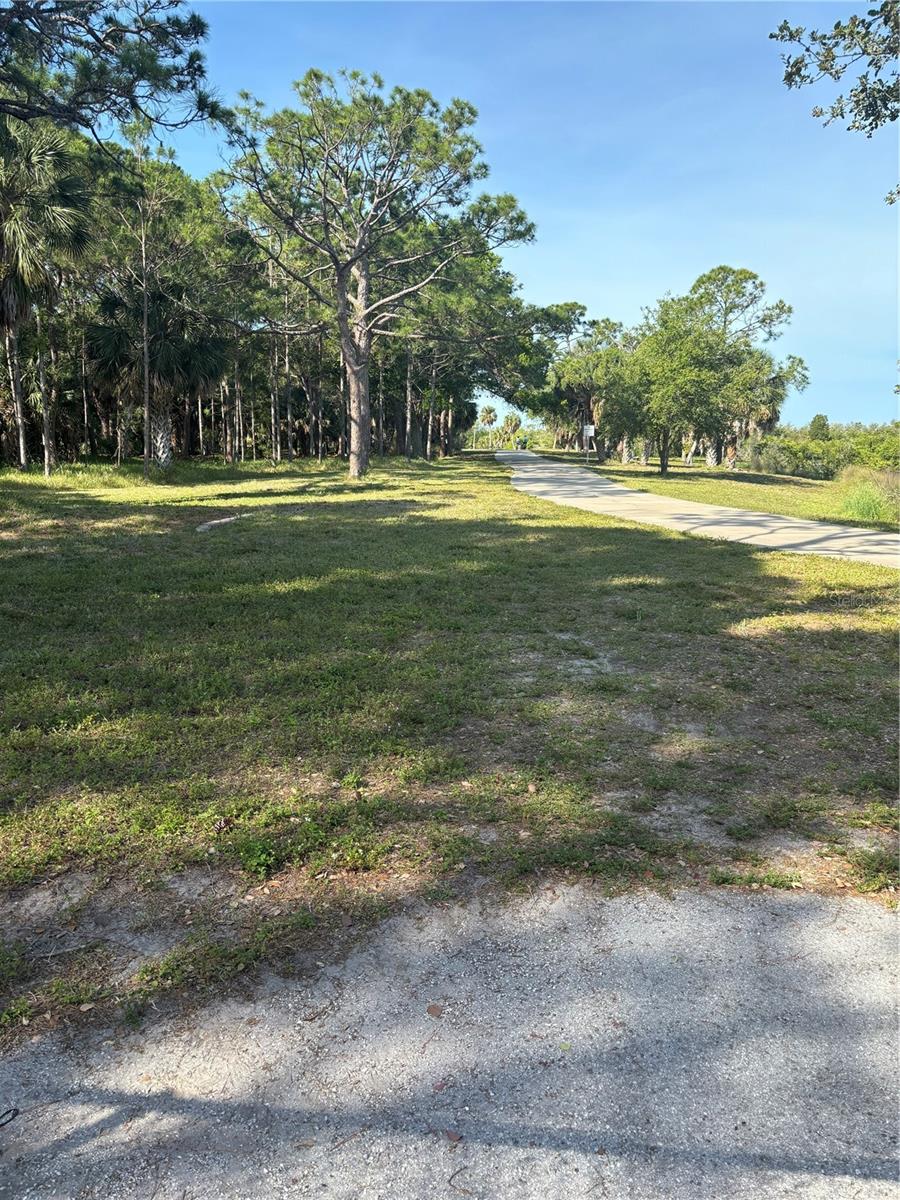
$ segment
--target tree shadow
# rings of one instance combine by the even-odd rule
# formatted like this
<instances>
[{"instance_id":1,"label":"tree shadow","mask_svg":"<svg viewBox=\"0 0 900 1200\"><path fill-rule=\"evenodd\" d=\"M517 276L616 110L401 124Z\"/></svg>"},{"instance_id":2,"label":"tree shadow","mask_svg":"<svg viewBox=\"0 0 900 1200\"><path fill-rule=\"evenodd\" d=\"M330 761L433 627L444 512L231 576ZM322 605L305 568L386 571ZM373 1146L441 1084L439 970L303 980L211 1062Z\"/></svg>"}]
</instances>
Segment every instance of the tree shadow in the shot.
<instances>
[{"instance_id":1,"label":"tree shadow","mask_svg":"<svg viewBox=\"0 0 900 1200\"><path fill-rule=\"evenodd\" d=\"M425 499L347 498L332 506L314 501L259 507L217 531L197 535L192 519L209 520L209 508L114 503L114 519L87 523L80 537L64 522L40 531L41 553L11 549L2 581L8 632L4 728L11 737L2 774L6 804L38 804L48 789L121 787L178 782L203 770L235 770L279 756L309 755L326 769L363 769L373 754L417 750L485 713L501 695L516 645L540 644L566 659L554 635L569 632L612 650L625 668L678 682L691 658L716 648L717 661L740 673L741 709L759 705L759 737L779 737L768 715L768 684L758 671L773 671L770 643L783 647L774 670L791 671L785 656L813 661L817 653L869 663L881 686L893 686L885 634L856 628L851 617L890 602L891 583L856 580L853 567L834 563L829 587L776 572L765 552L698 539L685 540L654 528L607 524L525 500L503 517L460 514L450 507L468 494L449 489ZM769 617L789 623L776 644L766 635L749 642L737 628ZM803 630L803 617L830 609L846 627ZM54 499L39 493L24 500L39 517L54 511ZM108 505L74 498L79 515L108 514Z\"/></svg>"},{"instance_id":2,"label":"tree shadow","mask_svg":"<svg viewBox=\"0 0 900 1200\"><path fill-rule=\"evenodd\" d=\"M77 1194L128 1186L130 1195L263 1197L305 1181L341 1197L392 1193L401 1183L409 1195L435 1194L452 1183L483 1199L506 1193L513 1177L517 1196L560 1198L590 1192L718 1199L725 1195L888 1196L895 1180L893 1097L894 1004L880 967L893 949L889 914L812 896L756 897L682 893L669 901L641 895L608 902L588 889L565 887L503 902L490 894L465 906L411 910L383 926L348 958L291 978L269 977L243 997L215 1000L192 1016L131 1034L102 1032L91 1043L59 1034L26 1044L0 1067L0 1091L22 1114L2 1132L7 1180L0 1195Z\"/></svg>"},{"instance_id":3,"label":"tree shadow","mask_svg":"<svg viewBox=\"0 0 900 1200\"><path fill-rule=\"evenodd\" d=\"M891 792L895 671L893 638L875 620L893 601L893 578L849 563L774 559L768 552L603 521L514 494L496 464L483 471L500 512L480 509L469 465L439 464L428 498L371 496L339 481L340 501L258 507L217 532L196 533L210 508L117 502L28 489L20 503L46 524L0 548L4 673L0 797L10 830L33 811L35 821L14 847L26 879L66 870L159 871L232 844L214 825L248 812L248 831L287 853L296 837L295 808L345 776L387 797L383 815L366 816L377 836L439 825L471 847L475 825L497 835L498 854L526 877L567 867L621 885L676 877L686 846L703 839L689 829L664 835L649 818L674 795L698 813L740 822L757 805L818 792L860 804ZM557 811L554 786L578 790L578 805ZM523 825L532 834L526 854L516 850ZM528 803L547 814L522 816ZM71 501L74 517L56 520Z\"/></svg>"}]
</instances>

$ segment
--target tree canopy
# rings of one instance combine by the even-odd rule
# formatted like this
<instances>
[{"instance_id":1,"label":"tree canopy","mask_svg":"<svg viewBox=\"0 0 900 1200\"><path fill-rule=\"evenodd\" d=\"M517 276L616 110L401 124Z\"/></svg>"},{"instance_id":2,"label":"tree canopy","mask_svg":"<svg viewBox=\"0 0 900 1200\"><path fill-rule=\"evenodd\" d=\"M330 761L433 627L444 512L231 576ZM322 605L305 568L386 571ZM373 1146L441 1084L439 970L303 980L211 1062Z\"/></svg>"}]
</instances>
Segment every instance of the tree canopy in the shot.
<instances>
[{"instance_id":1,"label":"tree canopy","mask_svg":"<svg viewBox=\"0 0 900 1200\"><path fill-rule=\"evenodd\" d=\"M123 122L139 117L169 128L224 112L205 87L205 64L200 48L208 33L204 19L185 9L182 0L131 0L126 4L102 0L14 0L0 9L0 113L26 121L45 119L92 131L111 122Z\"/></svg>"},{"instance_id":2,"label":"tree canopy","mask_svg":"<svg viewBox=\"0 0 900 1200\"><path fill-rule=\"evenodd\" d=\"M828 125L836 121L846 121L847 130L859 132L870 138L878 129L897 120L900 108L900 8L895 0L884 1L862 14L854 14L825 30L808 29L785 20L769 35L772 39L796 47L796 52L783 55L785 85L793 89L814 85L826 80L839 83L847 73L862 68L849 89L839 93L826 104L815 104L811 113ZM895 188L886 196L889 203L894 203L900 194L900 188Z\"/></svg>"}]
</instances>

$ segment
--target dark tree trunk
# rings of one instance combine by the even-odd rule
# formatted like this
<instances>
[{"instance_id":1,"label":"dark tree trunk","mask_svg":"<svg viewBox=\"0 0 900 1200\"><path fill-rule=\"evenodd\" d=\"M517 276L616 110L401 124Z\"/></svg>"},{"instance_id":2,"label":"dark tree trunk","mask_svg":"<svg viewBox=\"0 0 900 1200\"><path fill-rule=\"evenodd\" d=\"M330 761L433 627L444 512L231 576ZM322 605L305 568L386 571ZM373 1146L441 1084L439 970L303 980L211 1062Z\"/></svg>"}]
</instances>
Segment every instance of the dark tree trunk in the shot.
<instances>
[{"instance_id":1,"label":"dark tree trunk","mask_svg":"<svg viewBox=\"0 0 900 1200\"><path fill-rule=\"evenodd\" d=\"M83 415L83 433L82 450L85 455L91 455L95 452L90 427L86 363L86 346L84 333L82 333L80 355L80 377Z\"/></svg>"},{"instance_id":2,"label":"dark tree trunk","mask_svg":"<svg viewBox=\"0 0 900 1200\"><path fill-rule=\"evenodd\" d=\"M658 439L659 453L659 473L664 476L668 471L669 455L670 430L667 428L661 432Z\"/></svg>"}]
</instances>

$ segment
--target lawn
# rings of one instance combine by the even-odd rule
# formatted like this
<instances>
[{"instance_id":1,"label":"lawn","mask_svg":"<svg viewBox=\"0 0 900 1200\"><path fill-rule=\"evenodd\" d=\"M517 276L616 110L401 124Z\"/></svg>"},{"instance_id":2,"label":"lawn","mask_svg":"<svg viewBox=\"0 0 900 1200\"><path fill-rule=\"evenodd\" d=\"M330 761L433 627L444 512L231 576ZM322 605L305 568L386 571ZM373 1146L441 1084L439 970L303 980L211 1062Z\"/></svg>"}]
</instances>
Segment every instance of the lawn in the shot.
<instances>
[{"instance_id":1,"label":"lawn","mask_svg":"<svg viewBox=\"0 0 900 1200\"><path fill-rule=\"evenodd\" d=\"M0 951L0 1025L9 1030L95 1006L138 1020L142 1005L166 992L229 978L255 964L347 935L406 899L438 903L487 882L517 888L558 872L589 876L609 892L636 886L790 887L890 898L895 885L895 575L888 569L717 543L544 504L511 489L506 470L489 458L462 458L432 464L380 463L364 485L348 483L340 466L179 466L169 484L143 485L136 469L69 468L48 484L39 475L0 475L0 647L4 683L0 716ZM240 519L199 533L196 526L230 515Z\"/></svg>"},{"instance_id":2,"label":"lawn","mask_svg":"<svg viewBox=\"0 0 900 1200\"><path fill-rule=\"evenodd\" d=\"M896 531L898 522L861 518L853 500L860 484L851 481L833 480L814 480L792 476L756 473L743 470L729 471L725 468L708 468L701 464L688 467L672 460L666 478L659 476L656 465L624 464L612 459L598 466L592 453L590 468L626 487L680 499L863 527ZM585 466L584 455L576 452L540 450L543 456L566 462Z\"/></svg>"}]
</instances>

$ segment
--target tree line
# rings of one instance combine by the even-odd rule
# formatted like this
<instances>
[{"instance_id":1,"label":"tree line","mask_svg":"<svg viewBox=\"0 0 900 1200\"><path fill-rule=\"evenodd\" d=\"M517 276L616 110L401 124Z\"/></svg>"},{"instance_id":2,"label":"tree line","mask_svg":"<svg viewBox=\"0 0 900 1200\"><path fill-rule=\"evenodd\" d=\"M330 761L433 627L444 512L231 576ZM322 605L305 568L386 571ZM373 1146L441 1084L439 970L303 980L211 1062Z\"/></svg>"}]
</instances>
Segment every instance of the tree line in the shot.
<instances>
[{"instance_id":1,"label":"tree line","mask_svg":"<svg viewBox=\"0 0 900 1200\"><path fill-rule=\"evenodd\" d=\"M562 444L578 441L583 424L595 424L598 452L657 457L663 472L674 449L730 462L741 439L772 427L789 388L805 386L806 367L792 355L778 362L767 348L791 315L784 301L767 302L764 283L748 270L720 267L700 277L686 296L665 296L630 330L614 320L588 321L580 304L528 305L500 256L505 247L531 241L535 230L514 197L481 191L488 169L473 130L477 113L465 100L441 105L424 89L386 88L378 75L308 73L295 85L292 105L272 113L247 93L229 110L208 91L202 52L206 23L175 0L134 0L126 7L104 0L18 0L0 10L0 321L5 369L0 376L0 458L23 468L40 458L48 475L59 460L105 454L120 463L139 451L147 474L168 468L174 456L219 454L227 461L340 455L354 478L366 475L372 453L433 457L462 447L484 392L545 420ZM164 147L166 132L202 120L218 127L225 166L205 179L191 178Z\"/></svg>"},{"instance_id":2,"label":"tree line","mask_svg":"<svg viewBox=\"0 0 900 1200\"><path fill-rule=\"evenodd\" d=\"M804 388L809 380L804 362L792 354L779 361L768 347L788 323L792 309L782 300L768 301L766 284L750 270L719 266L700 276L685 296L668 295L646 310L640 323L631 329L612 319L584 321L572 341L552 360L545 389L533 398L531 409L554 433L555 445L585 447L584 427L595 427L590 441L601 460L617 452L625 462L657 456L660 472L666 473L673 449L689 465L701 452L709 465L734 464L741 440L773 429L790 388Z\"/></svg>"},{"instance_id":3,"label":"tree line","mask_svg":"<svg viewBox=\"0 0 900 1200\"><path fill-rule=\"evenodd\" d=\"M366 474L372 452L433 457L457 447L476 418L475 396L484 389L515 404L543 381L559 338L571 332L578 306L527 306L498 255L503 246L531 240L534 229L513 197L479 191L488 169L472 132L476 110L461 100L441 107L426 90L385 89L382 79L348 71L337 80L313 70L295 85L295 106L271 114L249 96L228 112L206 93L197 45L206 29L169 0L142 0L129 10L131 23L123 34L119 9L97 2L78 5L73 27L65 4L23 4L0 18L7 40L0 56L0 312L6 365L0 399L0 452L21 468L40 455L48 474L59 459L106 453L120 463L140 449L146 473L168 467L174 455L221 454L226 461L336 454L346 459L353 478ZM194 120L217 122L228 165L205 180L191 178L162 144L164 130ZM120 120L116 140L102 137L104 115Z\"/></svg>"}]
</instances>

